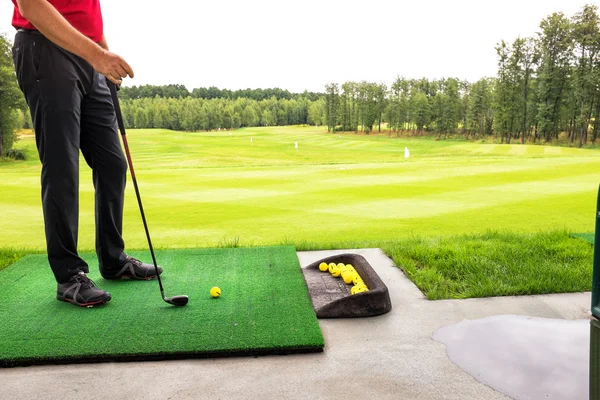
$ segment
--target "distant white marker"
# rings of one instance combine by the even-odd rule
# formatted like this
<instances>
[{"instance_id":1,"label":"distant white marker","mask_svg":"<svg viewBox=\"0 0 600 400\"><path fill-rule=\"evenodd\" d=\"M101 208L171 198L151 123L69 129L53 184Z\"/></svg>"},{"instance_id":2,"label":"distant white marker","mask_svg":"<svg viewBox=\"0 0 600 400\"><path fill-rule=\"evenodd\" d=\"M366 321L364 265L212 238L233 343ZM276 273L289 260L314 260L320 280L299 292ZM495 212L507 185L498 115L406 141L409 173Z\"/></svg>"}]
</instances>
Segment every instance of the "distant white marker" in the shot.
<instances>
[{"instance_id":1,"label":"distant white marker","mask_svg":"<svg viewBox=\"0 0 600 400\"><path fill-rule=\"evenodd\" d=\"M408 159L410 157L410 153L408 148L406 146L405 148L404 155L405 159Z\"/></svg>"}]
</instances>

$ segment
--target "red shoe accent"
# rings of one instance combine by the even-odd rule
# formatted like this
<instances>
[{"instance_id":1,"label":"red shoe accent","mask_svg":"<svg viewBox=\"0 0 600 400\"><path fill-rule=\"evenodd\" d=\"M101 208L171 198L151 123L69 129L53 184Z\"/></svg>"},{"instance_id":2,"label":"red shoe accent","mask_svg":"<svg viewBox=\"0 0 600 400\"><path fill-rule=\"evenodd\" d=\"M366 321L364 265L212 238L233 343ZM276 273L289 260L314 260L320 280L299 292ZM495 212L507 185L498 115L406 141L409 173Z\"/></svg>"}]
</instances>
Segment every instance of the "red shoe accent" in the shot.
<instances>
[{"instance_id":1,"label":"red shoe accent","mask_svg":"<svg viewBox=\"0 0 600 400\"><path fill-rule=\"evenodd\" d=\"M69 303L83 307L92 308L96 305L103 304L105 304L109 301L103 300L94 302L84 303L75 303L70 299L66 298L62 301L70 302Z\"/></svg>"}]
</instances>

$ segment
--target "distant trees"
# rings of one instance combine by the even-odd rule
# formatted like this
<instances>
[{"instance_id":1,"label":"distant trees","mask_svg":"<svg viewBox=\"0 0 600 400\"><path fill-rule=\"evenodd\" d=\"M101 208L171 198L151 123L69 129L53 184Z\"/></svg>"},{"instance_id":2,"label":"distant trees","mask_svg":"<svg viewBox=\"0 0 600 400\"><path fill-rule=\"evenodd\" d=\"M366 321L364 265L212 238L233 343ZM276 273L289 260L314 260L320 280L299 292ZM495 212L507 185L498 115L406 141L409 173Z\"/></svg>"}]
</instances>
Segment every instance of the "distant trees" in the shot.
<instances>
[{"instance_id":1,"label":"distant trees","mask_svg":"<svg viewBox=\"0 0 600 400\"><path fill-rule=\"evenodd\" d=\"M588 141L591 131L591 141L595 142L600 132L600 30L600 18L597 5L587 5L571 18L556 12L540 22L540 30L535 38L518 38L511 43L500 41L496 48L498 59L498 75L494 78L484 78L472 84L451 78L437 80L396 78L388 90L383 85L367 82L347 82L341 85L341 94L336 83L326 85L326 111L328 130L363 131L369 134L375 122L387 121L391 131L430 132L440 135L459 132L467 136L497 135L502 142L510 143L512 139L549 141L557 138L564 131L571 141L581 146Z\"/></svg>"},{"instance_id":2,"label":"distant trees","mask_svg":"<svg viewBox=\"0 0 600 400\"><path fill-rule=\"evenodd\" d=\"M523 116L522 120L521 143L525 143L525 136L528 131L528 127L534 125L537 114L535 104L536 97L531 98L532 86L533 69L539 60L539 53L537 50L535 41L531 38L525 39L518 38L515 42L513 46L515 50L513 61L516 63L518 88L522 91L523 95L520 104ZM530 104L530 99L534 100L533 104Z\"/></svg>"},{"instance_id":3,"label":"distant trees","mask_svg":"<svg viewBox=\"0 0 600 400\"><path fill-rule=\"evenodd\" d=\"M600 80L600 19L596 5L585 5L582 11L569 18L561 13L554 13L542 21L536 38L518 38L511 46L502 41L497 48L499 67L494 93L495 103L495 118L494 129L509 143L511 138L520 136L522 143L528 138L549 141L558 137L561 132L567 133L571 143L578 139L578 147L587 142L590 129L592 129L592 141L596 140L599 126L597 121L600 117L600 92L598 84Z\"/></svg>"},{"instance_id":4,"label":"distant trees","mask_svg":"<svg viewBox=\"0 0 600 400\"><path fill-rule=\"evenodd\" d=\"M416 126L417 132L422 132L426 126L430 125L431 119L431 105L429 100L427 96L424 92L420 91L415 91L415 95L411 97L411 113L413 121Z\"/></svg>"},{"instance_id":5,"label":"distant trees","mask_svg":"<svg viewBox=\"0 0 600 400\"><path fill-rule=\"evenodd\" d=\"M399 76L392 84L390 91L388 105L387 114L390 128L395 131L403 130L407 129L407 125L410 120L410 112L409 108L410 102L410 89L411 85L409 81Z\"/></svg>"},{"instance_id":6,"label":"distant trees","mask_svg":"<svg viewBox=\"0 0 600 400\"><path fill-rule=\"evenodd\" d=\"M493 132L493 126L495 113L493 100L494 96L493 89L496 80L489 78L484 78L471 85L469 92L466 96L465 114L466 128L463 129L467 137L471 134L478 136L491 135Z\"/></svg>"},{"instance_id":7,"label":"distant trees","mask_svg":"<svg viewBox=\"0 0 600 400\"><path fill-rule=\"evenodd\" d=\"M27 119L22 111L26 106L22 95L18 87L13 64L11 52L11 44L4 35L0 35L0 156L5 154L11 149L16 138L14 133L16 128L26 123Z\"/></svg>"},{"instance_id":8,"label":"distant trees","mask_svg":"<svg viewBox=\"0 0 600 400\"><path fill-rule=\"evenodd\" d=\"M559 134L559 119L565 104L563 95L569 81L572 38L570 34L571 26L570 20L561 13L555 13L542 21L540 25L541 30L538 34L537 42L541 52L540 63L537 69L538 111L538 129L541 137L548 141Z\"/></svg>"},{"instance_id":9,"label":"distant trees","mask_svg":"<svg viewBox=\"0 0 600 400\"><path fill-rule=\"evenodd\" d=\"M259 101L269 99L273 97L277 99L296 99L299 97L303 97L313 101L318 99L323 95L319 93L306 92L302 93L290 93L289 91L278 88L258 89L242 89L233 91L228 89L220 89L216 87L200 88L195 88L191 92L183 85L170 84L161 86L149 85L126 87L122 87L119 93L120 98L127 99L153 98L157 96L167 98L184 98L188 97L204 99L231 99L246 98Z\"/></svg>"},{"instance_id":10,"label":"distant trees","mask_svg":"<svg viewBox=\"0 0 600 400\"><path fill-rule=\"evenodd\" d=\"M358 131L359 119L360 121L358 110L358 95L357 84L354 82L347 82L342 85L341 106L339 118L336 116L335 120L339 119L342 131ZM337 121L333 121L337 124Z\"/></svg>"},{"instance_id":11,"label":"distant trees","mask_svg":"<svg viewBox=\"0 0 600 400\"><path fill-rule=\"evenodd\" d=\"M598 110L599 97L598 86L600 63L600 19L597 6L586 5L582 11L572 18L571 33L573 40L573 60L572 89L574 93L574 104L572 104L573 126L572 141L577 135L579 146L587 140L589 129L594 111L594 105Z\"/></svg>"},{"instance_id":12,"label":"distant trees","mask_svg":"<svg viewBox=\"0 0 600 400\"><path fill-rule=\"evenodd\" d=\"M459 80L452 78L440 81L440 89L433 98L432 113L434 117L433 126L438 135L449 133L456 133L460 119L461 97L459 91Z\"/></svg>"},{"instance_id":13,"label":"distant trees","mask_svg":"<svg viewBox=\"0 0 600 400\"><path fill-rule=\"evenodd\" d=\"M376 123L378 124L378 130L381 131L381 124L384 122L386 107L388 100L388 94L386 85L363 81L361 82L347 82L340 86L336 83L326 85L325 102L325 113L329 131L336 129L347 131L357 131L360 129L368 134ZM341 127L337 128L340 123Z\"/></svg>"},{"instance_id":14,"label":"distant trees","mask_svg":"<svg viewBox=\"0 0 600 400\"><path fill-rule=\"evenodd\" d=\"M154 98L156 96L168 98L184 98L190 96L190 93L184 85L172 84L160 86L151 85L147 85L128 87L121 87L119 94L119 98L124 99Z\"/></svg>"},{"instance_id":15,"label":"distant trees","mask_svg":"<svg viewBox=\"0 0 600 400\"><path fill-rule=\"evenodd\" d=\"M309 106L308 113L308 123L317 126L322 125L325 117L325 102L322 98L315 101L311 102Z\"/></svg>"},{"instance_id":16,"label":"distant trees","mask_svg":"<svg viewBox=\"0 0 600 400\"><path fill-rule=\"evenodd\" d=\"M158 86L147 85L138 87L121 88L119 95L121 99L126 126L132 128L159 128L190 131L224 129L236 129L241 127L310 124L323 124L325 112L322 94L306 92L299 94L276 88L272 89L249 89L232 91L227 89L219 89L215 87L193 89L191 93L182 85L174 85Z\"/></svg>"},{"instance_id":17,"label":"distant trees","mask_svg":"<svg viewBox=\"0 0 600 400\"><path fill-rule=\"evenodd\" d=\"M277 99L273 97L259 101L246 98L229 99L217 98L209 99L195 98L190 96L183 98L165 98L157 95L153 98L123 99L121 105L124 115L124 122L128 128L158 128L193 131L202 130L209 131L219 129L236 129L242 127L311 124L321 125L324 118L324 99L314 101L301 97L289 99Z\"/></svg>"},{"instance_id":18,"label":"distant trees","mask_svg":"<svg viewBox=\"0 0 600 400\"><path fill-rule=\"evenodd\" d=\"M339 88L337 83L333 83L325 86L326 91L325 96L325 118L327 125L329 131L335 130L335 128L338 122L339 106Z\"/></svg>"},{"instance_id":19,"label":"distant trees","mask_svg":"<svg viewBox=\"0 0 600 400\"><path fill-rule=\"evenodd\" d=\"M518 38L511 42L501 41L497 44L498 72L495 77L481 79L473 83L451 77L439 79L410 79L398 75L388 88L384 83L363 81L333 82L326 84L324 93L293 93L279 88L231 90L212 87L189 90L183 85L124 87L120 91L126 126L141 128L162 128L193 131L199 130L236 129L241 127L307 124L326 125L329 132L342 131L371 133L375 128L379 131L387 125L388 132L406 132L414 134L433 133L440 137L458 132L468 138L496 135L503 143L556 140L562 134L579 146L597 139L600 132L600 17L597 5L585 5L581 11L570 17L560 13L554 13L541 21L536 37ZM13 126L30 127L31 121L15 83L9 44L4 37L0 38L0 151L12 145Z\"/></svg>"},{"instance_id":20,"label":"distant trees","mask_svg":"<svg viewBox=\"0 0 600 400\"><path fill-rule=\"evenodd\" d=\"M340 130L370 133L376 125L379 132L383 123L387 121L391 131L402 131L415 130L420 133L426 129L442 133L453 133L457 131L461 114L461 92L463 85L456 79L446 79L439 81L430 81L424 78L419 80L408 80L403 77L397 77L389 89L385 84L362 81L358 82L346 82L341 85L341 94L337 84L330 84L326 86L326 113L329 131L335 128Z\"/></svg>"},{"instance_id":21,"label":"distant trees","mask_svg":"<svg viewBox=\"0 0 600 400\"><path fill-rule=\"evenodd\" d=\"M498 58L498 77L496 81L495 92L495 117L494 126L495 130L501 137L502 141L510 144L511 132L516 132L518 123L516 116L520 109L519 104L520 95L519 90L519 67L517 58L508 45L502 40L496 48Z\"/></svg>"}]
</instances>

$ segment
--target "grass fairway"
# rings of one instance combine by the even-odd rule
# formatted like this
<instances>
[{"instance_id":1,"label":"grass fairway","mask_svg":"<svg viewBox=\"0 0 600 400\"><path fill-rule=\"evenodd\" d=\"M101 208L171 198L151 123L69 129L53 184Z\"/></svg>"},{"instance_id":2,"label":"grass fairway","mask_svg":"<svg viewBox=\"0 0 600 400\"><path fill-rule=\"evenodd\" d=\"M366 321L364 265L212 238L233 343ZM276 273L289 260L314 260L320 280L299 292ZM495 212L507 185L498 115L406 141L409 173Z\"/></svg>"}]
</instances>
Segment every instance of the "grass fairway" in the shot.
<instances>
[{"instance_id":1,"label":"grass fairway","mask_svg":"<svg viewBox=\"0 0 600 400\"><path fill-rule=\"evenodd\" d=\"M527 145L501 145L449 140L390 138L384 135L331 134L313 127L273 127L244 129L233 132L190 133L159 130L131 130L128 134L134 163L154 244L160 248L179 248L270 245L288 243L304 248L327 248L361 243L384 247L386 242L390 255L405 242L422 249L419 238L453 237L459 248L461 237L468 241L472 234L482 234L481 241L489 231L521 234L525 244L528 233L559 231L567 238L569 232L593 232L600 159L599 150ZM39 185L40 164L36 157L33 138L24 138L17 145L27 149L31 159L25 163L0 163L0 208L3 212L0 221L0 269L24 252L43 251L45 247ZM580 290L590 290L591 274L582 261L562 266L577 269L573 276L581 277L571 285L559 280L524 287L507 275L488 271L506 269L498 262L491 261L475 275L463 277L470 285L453 283L462 273L437 267L435 272L405 270L433 298ZM94 250L93 189L90 172L82 159L79 244L82 250ZM128 248L146 248L146 241L131 183L126 198L124 235ZM513 276L536 281L546 273L534 264L540 255L532 255L529 272ZM487 275L504 280L483 290L473 282L486 279ZM580 246L552 235L546 240L558 246ZM394 259L400 265L408 259L395 252ZM404 146L410 148L411 158L404 160ZM437 289L432 289L431 277L437 277ZM427 259L422 251L414 260ZM529 254L523 247L521 261Z\"/></svg>"},{"instance_id":2,"label":"grass fairway","mask_svg":"<svg viewBox=\"0 0 600 400\"><path fill-rule=\"evenodd\" d=\"M156 358L201 357L226 354L263 354L322 351L324 341L308 293L294 247L264 247L245 249L160 250L156 256L169 267L163 277L168 290L167 295L188 294L191 302L185 307L177 308L162 302L156 281L104 281L92 267L90 275L100 286L111 292L113 299L106 305L89 310L54 300L49 294L55 290L51 272L45 265L45 255L29 255L0 273L0 301L3 305L0 309L0 367L61 361L123 360ZM219 286L223 292L217 300L209 296L210 286ZM95 265L95 255L87 253L83 256L91 265ZM137 256L146 258L149 252L138 252Z\"/></svg>"},{"instance_id":3,"label":"grass fairway","mask_svg":"<svg viewBox=\"0 0 600 400\"><path fill-rule=\"evenodd\" d=\"M403 237L485 232L489 230L528 232L561 229L577 232L593 232L593 219L600 164L600 151L567 148L519 145L494 145L424 139L390 139L385 136L334 135L315 131L314 127L251 128L233 132L192 133L155 130L132 130L129 134L133 159L153 239L159 247L205 247L239 242L243 245L279 244L283 241L339 242L363 240L385 240ZM40 164L35 155L33 138L26 138L17 144L28 149L30 162L0 164L0 208L3 212L0 221L0 246L43 250L45 246L39 186ZM92 250L94 246L93 189L90 170L81 160L80 248ZM143 248L146 244L132 185L128 185L124 233L128 247ZM405 162L403 157L405 145L411 150L411 158ZM296 140L299 144L299 155L293 146Z\"/></svg>"}]
</instances>

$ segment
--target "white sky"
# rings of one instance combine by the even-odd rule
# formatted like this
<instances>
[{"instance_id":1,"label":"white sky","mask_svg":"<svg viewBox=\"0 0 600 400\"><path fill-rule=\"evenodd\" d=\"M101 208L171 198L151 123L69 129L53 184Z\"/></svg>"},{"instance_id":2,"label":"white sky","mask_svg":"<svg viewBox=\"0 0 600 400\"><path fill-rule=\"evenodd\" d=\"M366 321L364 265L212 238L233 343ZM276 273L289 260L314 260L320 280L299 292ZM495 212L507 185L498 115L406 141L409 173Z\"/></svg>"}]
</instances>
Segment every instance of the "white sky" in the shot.
<instances>
[{"instance_id":1,"label":"white sky","mask_svg":"<svg viewBox=\"0 0 600 400\"><path fill-rule=\"evenodd\" d=\"M228 89L278 87L292 91L323 91L326 83L364 80L390 83L398 75L414 78L426 77L431 79L451 76L475 81L484 76L494 76L496 72L495 44L502 39L512 42L516 37L533 35L538 29L539 22L553 12L561 11L570 16L581 10L586 3L600 5L600 0L412 0L371 0L367 1L307 0L293 2L285 0L215 0L211 1L183 0L158 1L154 0L101 0L106 36L111 50L124 57L134 69L136 77L125 85L184 83L189 88L215 86ZM9 0L0 2L0 31L13 36L15 31L11 26L12 4Z\"/></svg>"}]
</instances>

